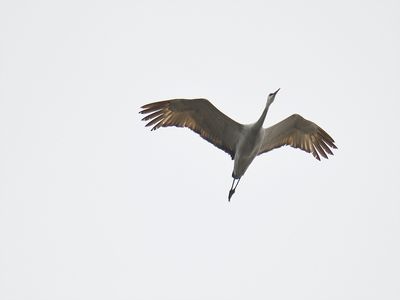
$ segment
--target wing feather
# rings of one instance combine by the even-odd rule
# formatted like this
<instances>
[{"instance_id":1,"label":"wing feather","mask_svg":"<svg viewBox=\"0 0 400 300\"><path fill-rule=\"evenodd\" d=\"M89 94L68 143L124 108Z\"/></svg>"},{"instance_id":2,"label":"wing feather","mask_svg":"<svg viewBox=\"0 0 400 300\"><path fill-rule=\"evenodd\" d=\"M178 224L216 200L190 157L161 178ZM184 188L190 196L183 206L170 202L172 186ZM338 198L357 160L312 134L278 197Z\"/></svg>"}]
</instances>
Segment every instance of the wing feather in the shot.
<instances>
[{"instance_id":1,"label":"wing feather","mask_svg":"<svg viewBox=\"0 0 400 300\"><path fill-rule=\"evenodd\" d=\"M306 119L297 114L295 114L268 128L264 129L264 135L263 142L258 153L258 155L280 147L286 145L297 148L312 154L316 159L320 160L320 156L328 159L328 155L333 155L331 149L337 149L335 142L332 137L316 124Z\"/></svg>"},{"instance_id":2,"label":"wing feather","mask_svg":"<svg viewBox=\"0 0 400 300\"><path fill-rule=\"evenodd\" d=\"M147 115L141 120L149 122L145 126L152 126L151 130L155 130L161 127L167 127L171 126L182 127L186 127L197 133L203 138L217 147L231 155L233 160L236 149L236 146L242 131L243 125L235 121L228 117L216 108L211 102L206 99L171 99L147 104L142 106L140 113Z\"/></svg>"}]
</instances>

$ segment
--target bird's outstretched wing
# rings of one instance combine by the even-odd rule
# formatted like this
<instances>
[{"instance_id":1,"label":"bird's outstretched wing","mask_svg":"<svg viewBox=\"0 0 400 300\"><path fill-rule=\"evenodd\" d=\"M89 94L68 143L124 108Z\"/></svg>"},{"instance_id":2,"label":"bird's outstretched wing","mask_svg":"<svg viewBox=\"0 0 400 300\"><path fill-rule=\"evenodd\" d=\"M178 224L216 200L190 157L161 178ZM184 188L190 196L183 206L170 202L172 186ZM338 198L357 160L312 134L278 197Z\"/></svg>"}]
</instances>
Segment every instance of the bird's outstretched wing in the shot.
<instances>
[{"instance_id":1,"label":"bird's outstretched wing","mask_svg":"<svg viewBox=\"0 0 400 300\"><path fill-rule=\"evenodd\" d=\"M152 131L162 127L174 126L179 127L186 127L197 133L203 138L213 144L217 147L231 155L233 160L237 143L239 139L243 126L225 115L220 111L206 99L170 99L172 100L161 101L147 104L141 107L140 114L148 114L141 120L149 121L145 126L153 126Z\"/></svg>"},{"instance_id":2,"label":"bird's outstretched wing","mask_svg":"<svg viewBox=\"0 0 400 300\"><path fill-rule=\"evenodd\" d=\"M316 159L320 160L320 155L328 159L328 154L333 155L333 154L330 148L335 149L337 148L332 137L316 124L308 120L297 114L295 114L268 128L264 129L264 133L263 142L259 151L258 155L280 147L285 145L289 145L295 148L298 148L312 154Z\"/></svg>"}]
</instances>

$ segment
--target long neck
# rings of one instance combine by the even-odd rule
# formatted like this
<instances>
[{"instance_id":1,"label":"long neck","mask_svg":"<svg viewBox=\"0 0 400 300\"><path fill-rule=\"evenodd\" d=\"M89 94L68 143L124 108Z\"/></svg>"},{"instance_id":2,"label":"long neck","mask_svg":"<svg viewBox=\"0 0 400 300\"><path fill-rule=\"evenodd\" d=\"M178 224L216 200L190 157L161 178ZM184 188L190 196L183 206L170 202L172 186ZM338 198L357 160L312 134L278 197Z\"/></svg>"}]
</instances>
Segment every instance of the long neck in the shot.
<instances>
[{"instance_id":1,"label":"long neck","mask_svg":"<svg viewBox=\"0 0 400 300\"><path fill-rule=\"evenodd\" d=\"M271 103L268 102L262 114L258 120L255 124L260 128L262 127L268 111L269 107Z\"/></svg>"}]
</instances>

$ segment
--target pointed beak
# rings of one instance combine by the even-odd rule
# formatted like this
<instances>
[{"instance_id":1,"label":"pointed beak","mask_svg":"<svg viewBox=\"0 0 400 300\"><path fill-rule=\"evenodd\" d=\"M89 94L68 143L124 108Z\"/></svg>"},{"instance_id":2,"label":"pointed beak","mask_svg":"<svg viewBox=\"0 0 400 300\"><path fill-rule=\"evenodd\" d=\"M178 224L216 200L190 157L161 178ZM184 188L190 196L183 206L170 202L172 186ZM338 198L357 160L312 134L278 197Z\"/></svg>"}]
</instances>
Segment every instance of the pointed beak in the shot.
<instances>
[{"instance_id":1,"label":"pointed beak","mask_svg":"<svg viewBox=\"0 0 400 300\"><path fill-rule=\"evenodd\" d=\"M275 95L276 95L280 89L280 88L273 93Z\"/></svg>"}]
</instances>

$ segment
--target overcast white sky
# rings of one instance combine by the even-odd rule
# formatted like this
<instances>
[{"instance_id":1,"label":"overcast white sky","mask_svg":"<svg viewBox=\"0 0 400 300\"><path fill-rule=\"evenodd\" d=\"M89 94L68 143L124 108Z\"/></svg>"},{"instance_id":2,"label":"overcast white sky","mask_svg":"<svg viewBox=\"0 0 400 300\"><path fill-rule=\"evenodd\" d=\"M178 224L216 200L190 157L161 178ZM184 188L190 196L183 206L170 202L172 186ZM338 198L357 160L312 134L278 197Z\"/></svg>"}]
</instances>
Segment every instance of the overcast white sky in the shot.
<instances>
[{"instance_id":1,"label":"overcast white sky","mask_svg":"<svg viewBox=\"0 0 400 300\"><path fill-rule=\"evenodd\" d=\"M400 299L399 107L400 95L400 1L83 1L1 1L0 9L0 299L183 299ZM188 130L171 128L150 132L140 120L139 107L147 102L179 97L206 97L224 112L239 122L250 123L258 118L265 104L267 94L281 88L264 125L268 126L296 112L317 123L333 136L339 148L331 159L320 162L302 151L284 147L256 159L243 178L231 202L227 201L233 165L230 157Z\"/></svg>"}]
</instances>

